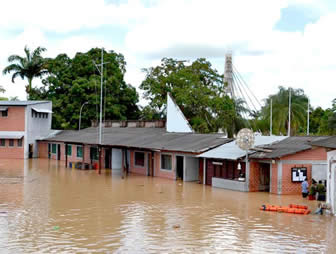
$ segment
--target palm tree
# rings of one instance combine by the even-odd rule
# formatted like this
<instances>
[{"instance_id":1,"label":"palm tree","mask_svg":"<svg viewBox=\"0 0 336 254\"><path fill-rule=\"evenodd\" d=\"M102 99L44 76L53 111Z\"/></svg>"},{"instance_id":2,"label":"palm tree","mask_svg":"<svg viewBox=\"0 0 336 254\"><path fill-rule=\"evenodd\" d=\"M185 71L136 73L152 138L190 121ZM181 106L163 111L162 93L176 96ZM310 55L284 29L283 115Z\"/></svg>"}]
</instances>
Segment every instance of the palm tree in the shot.
<instances>
[{"instance_id":1,"label":"palm tree","mask_svg":"<svg viewBox=\"0 0 336 254\"><path fill-rule=\"evenodd\" d=\"M26 56L22 57L18 55L13 55L9 56L8 61L11 64L4 68L3 73L4 75L13 72L12 79L13 84L16 77L21 77L22 79L27 78L28 80L28 84L26 87L26 92L30 95L32 88L32 82L33 78L40 77L49 72L46 70L45 61L41 54L43 52L47 50L42 47L37 47L32 53L26 45L24 49L25 55Z\"/></svg>"},{"instance_id":2,"label":"palm tree","mask_svg":"<svg viewBox=\"0 0 336 254\"><path fill-rule=\"evenodd\" d=\"M281 86L280 85L278 93L274 95L270 95L266 100L266 105L263 107L262 112L263 118L269 122L270 118L270 101L272 98L273 110L272 114L273 130L273 134L287 134L288 123L289 117L288 118L289 104L289 90ZM290 88L291 90L291 133L294 134L301 132L304 133L306 128L306 122L308 97L304 93L303 89L294 89Z\"/></svg>"}]
</instances>

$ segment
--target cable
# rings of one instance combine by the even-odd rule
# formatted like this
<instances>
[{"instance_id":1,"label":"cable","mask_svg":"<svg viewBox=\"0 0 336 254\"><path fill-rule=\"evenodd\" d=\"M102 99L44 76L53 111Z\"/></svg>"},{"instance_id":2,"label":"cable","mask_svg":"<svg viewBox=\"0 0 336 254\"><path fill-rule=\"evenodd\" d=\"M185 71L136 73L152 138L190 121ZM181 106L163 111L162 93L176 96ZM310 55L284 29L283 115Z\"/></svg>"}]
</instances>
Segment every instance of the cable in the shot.
<instances>
[{"instance_id":1,"label":"cable","mask_svg":"<svg viewBox=\"0 0 336 254\"><path fill-rule=\"evenodd\" d=\"M232 65L234 69L236 73L237 71L237 73L240 77L243 82L250 92L254 98L257 103L258 103L261 108L262 106L261 104L254 94L250 89L246 82L245 81L242 76L234 65L232 63Z\"/></svg>"},{"instance_id":2,"label":"cable","mask_svg":"<svg viewBox=\"0 0 336 254\"><path fill-rule=\"evenodd\" d=\"M237 80L237 81L241 86L248 98L251 104L255 111L257 111L257 109L254 104L252 99L250 98L249 94L245 89L245 88L242 84L239 78L235 73L234 71L233 74L236 78Z\"/></svg>"}]
</instances>

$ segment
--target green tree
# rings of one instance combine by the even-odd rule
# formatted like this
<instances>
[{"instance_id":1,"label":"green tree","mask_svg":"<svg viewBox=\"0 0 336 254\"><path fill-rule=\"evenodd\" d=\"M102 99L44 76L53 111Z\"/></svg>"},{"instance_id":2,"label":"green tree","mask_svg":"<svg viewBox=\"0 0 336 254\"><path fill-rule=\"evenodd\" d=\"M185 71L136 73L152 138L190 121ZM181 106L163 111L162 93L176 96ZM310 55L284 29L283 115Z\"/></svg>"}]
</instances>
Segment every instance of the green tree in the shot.
<instances>
[{"instance_id":1,"label":"green tree","mask_svg":"<svg viewBox=\"0 0 336 254\"><path fill-rule=\"evenodd\" d=\"M41 55L46 49L42 47L37 47L32 53L26 45L24 49L25 54L24 58L18 55L12 55L8 57L8 62L11 64L4 68L3 72L4 76L6 74L12 73L12 80L13 84L17 77L21 77L23 79L27 78L29 84L25 87L29 97L32 90L32 80L35 78L40 78L47 73L44 59Z\"/></svg>"},{"instance_id":2,"label":"green tree","mask_svg":"<svg viewBox=\"0 0 336 254\"><path fill-rule=\"evenodd\" d=\"M285 135L287 134L289 119L288 115L289 107L289 89L280 86L277 94L271 95L266 99L265 105L262 109L262 115L264 120L269 123L270 117L270 104L271 98L273 107L272 118L273 134L281 134ZM301 133L305 133L306 129L307 117L307 109L308 97L304 93L302 89L291 89L291 135L295 135Z\"/></svg>"},{"instance_id":3,"label":"green tree","mask_svg":"<svg viewBox=\"0 0 336 254\"><path fill-rule=\"evenodd\" d=\"M144 90L144 97L149 101L149 105L160 112L164 112L167 98L167 93L170 92L195 131L203 133L216 132L220 128L227 131L232 136L240 126L234 121L241 118L237 112L241 105L240 103L236 104L225 94L223 84L223 77L213 68L209 62L202 58L196 60L190 64L170 58L163 58L159 66L144 69L146 76L145 80L141 83L140 88Z\"/></svg>"},{"instance_id":4,"label":"green tree","mask_svg":"<svg viewBox=\"0 0 336 254\"><path fill-rule=\"evenodd\" d=\"M336 97L332 102L332 108L330 114L328 118L328 126L330 130L330 132L329 133L333 135L336 134Z\"/></svg>"},{"instance_id":5,"label":"green tree","mask_svg":"<svg viewBox=\"0 0 336 254\"><path fill-rule=\"evenodd\" d=\"M90 126L92 120L97 120L99 115L100 91L100 74L93 62L100 63L101 59L101 49L95 48L85 53L77 53L74 58L70 58L65 54L60 54L55 58L46 60L47 67L50 75L42 80L43 86L38 89L33 89L32 98L40 100L43 99L53 101L53 128L70 129L77 129L79 121L79 113L82 103L89 102L83 107L81 123L81 127L85 127ZM126 63L123 56L112 51L108 52L104 51L104 69L103 78L104 82L103 99L103 118L116 120L137 119L139 115L139 110L137 106L138 99L138 95L134 87L127 84L124 80Z\"/></svg>"}]
</instances>

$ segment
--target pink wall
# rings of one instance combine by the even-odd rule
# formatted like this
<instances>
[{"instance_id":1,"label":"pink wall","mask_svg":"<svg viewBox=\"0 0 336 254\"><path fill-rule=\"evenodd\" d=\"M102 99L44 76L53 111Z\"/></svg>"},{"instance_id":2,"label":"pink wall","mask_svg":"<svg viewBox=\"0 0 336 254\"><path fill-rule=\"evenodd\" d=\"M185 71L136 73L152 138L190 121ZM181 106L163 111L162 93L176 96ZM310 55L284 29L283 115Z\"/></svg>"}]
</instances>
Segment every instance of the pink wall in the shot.
<instances>
[{"instance_id":1,"label":"pink wall","mask_svg":"<svg viewBox=\"0 0 336 254\"><path fill-rule=\"evenodd\" d=\"M175 180L176 179L175 170L175 154L173 153L166 153L172 155L172 170L161 170L161 153L159 152L155 152L154 155L154 166L155 164L154 172L154 176L159 177L171 179Z\"/></svg>"},{"instance_id":2,"label":"pink wall","mask_svg":"<svg viewBox=\"0 0 336 254\"><path fill-rule=\"evenodd\" d=\"M8 115L9 116L5 117L0 116L0 131L24 131L25 129L25 107L20 107L16 106L14 107L8 107Z\"/></svg>"},{"instance_id":3,"label":"pink wall","mask_svg":"<svg viewBox=\"0 0 336 254\"><path fill-rule=\"evenodd\" d=\"M135 152L138 150L130 150L130 160L129 171L133 173L144 175L147 175L148 161L148 159L149 153L145 152L144 166L143 167L135 165ZM142 151L137 151L140 152Z\"/></svg>"},{"instance_id":4,"label":"pink wall","mask_svg":"<svg viewBox=\"0 0 336 254\"><path fill-rule=\"evenodd\" d=\"M24 157L24 149L23 145L24 143L22 138L22 146L20 147L17 146L17 141L19 141L15 139L14 141L14 145L13 147L9 147L9 141L7 138L5 141L5 147L1 147L0 145L0 159L23 159Z\"/></svg>"},{"instance_id":5,"label":"pink wall","mask_svg":"<svg viewBox=\"0 0 336 254\"><path fill-rule=\"evenodd\" d=\"M273 165L272 163L272 167L271 171L272 169L271 176L271 187L270 192L274 194L277 194L277 179L278 175L277 177L278 164L276 163L274 163Z\"/></svg>"}]
</instances>

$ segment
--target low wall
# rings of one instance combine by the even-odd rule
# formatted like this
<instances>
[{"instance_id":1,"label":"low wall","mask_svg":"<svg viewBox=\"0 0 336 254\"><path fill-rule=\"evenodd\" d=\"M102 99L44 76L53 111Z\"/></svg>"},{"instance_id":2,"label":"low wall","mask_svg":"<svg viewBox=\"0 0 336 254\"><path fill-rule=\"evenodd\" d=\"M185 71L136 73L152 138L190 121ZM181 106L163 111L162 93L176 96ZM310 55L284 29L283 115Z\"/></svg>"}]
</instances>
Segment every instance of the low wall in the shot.
<instances>
[{"instance_id":1,"label":"low wall","mask_svg":"<svg viewBox=\"0 0 336 254\"><path fill-rule=\"evenodd\" d=\"M233 180L224 179L220 178L212 177L212 186L214 187L226 189L238 191L248 192L248 186L247 188L246 182L242 182Z\"/></svg>"}]
</instances>

